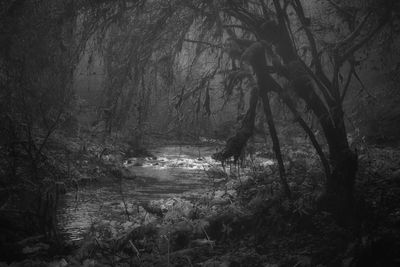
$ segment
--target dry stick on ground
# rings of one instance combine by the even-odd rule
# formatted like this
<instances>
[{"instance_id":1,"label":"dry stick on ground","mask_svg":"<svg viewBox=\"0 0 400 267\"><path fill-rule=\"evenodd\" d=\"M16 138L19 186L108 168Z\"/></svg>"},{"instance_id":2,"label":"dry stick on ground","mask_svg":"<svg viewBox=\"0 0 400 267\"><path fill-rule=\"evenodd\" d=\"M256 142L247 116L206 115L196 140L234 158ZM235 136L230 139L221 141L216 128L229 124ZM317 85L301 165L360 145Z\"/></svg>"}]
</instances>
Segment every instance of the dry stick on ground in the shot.
<instances>
[{"instance_id":1,"label":"dry stick on ground","mask_svg":"<svg viewBox=\"0 0 400 267\"><path fill-rule=\"evenodd\" d=\"M139 250L138 250L131 240L129 240L129 243L136 254L137 257L139 261L141 261L140 254Z\"/></svg>"}]
</instances>

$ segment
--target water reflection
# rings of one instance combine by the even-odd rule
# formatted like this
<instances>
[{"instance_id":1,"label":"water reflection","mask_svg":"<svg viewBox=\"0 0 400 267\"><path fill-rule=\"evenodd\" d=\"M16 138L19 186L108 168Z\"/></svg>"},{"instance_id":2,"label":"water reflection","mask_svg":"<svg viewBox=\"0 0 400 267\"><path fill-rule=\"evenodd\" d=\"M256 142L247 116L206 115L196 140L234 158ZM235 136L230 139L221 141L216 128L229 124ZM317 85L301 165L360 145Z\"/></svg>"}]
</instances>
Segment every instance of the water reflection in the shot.
<instances>
[{"instance_id":1,"label":"water reflection","mask_svg":"<svg viewBox=\"0 0 400 267\"><path fill-rule=\"evenodd\" d=\"M106 220L123 222L127 220L126 210L135 209L141 201L165 199L187 191L206 189L212 184L205 171L212 166L220 167L219 163L211 159L211 155L216 152L215 147L173 146L168 146L152 150L153 158L130 158L122 164L132 173L132 179L123 179L116 181L102 182L82 188L77 192L70 192L66 194L58 214L59 228L61 232L67 235L70 240L77 240L82 239L84 233L88 231L93 222ZM262 166L271 165L275 163L268 158L257 158L255 164Z\"/></svg>"},{"instance_id":2,"label":"water reflection","mask_svg":"<svg viewBox=\"0 0 400 267\"><path fill-rule=\"evenodd\" d=\"M71 192L67 193L62 202L58 220L60 230L72 240L79 240L95 221L102 220L112 220L121 221L127 219L123 200L128 204L130 208L141 201L168 198L180 193L191 190L201 189L207 187L210 182L205 171L212 165L218 164L211 159L211 154L215 152L215 148L211 147L193 147L187 146L183 147L173 146L160 148L150 151L157 157L153 158L132 158L124 162L124 166L133 173L134 179L123 179L119 181L96 184L82 188L77 192Z\"/></svg>"}]
</instances>

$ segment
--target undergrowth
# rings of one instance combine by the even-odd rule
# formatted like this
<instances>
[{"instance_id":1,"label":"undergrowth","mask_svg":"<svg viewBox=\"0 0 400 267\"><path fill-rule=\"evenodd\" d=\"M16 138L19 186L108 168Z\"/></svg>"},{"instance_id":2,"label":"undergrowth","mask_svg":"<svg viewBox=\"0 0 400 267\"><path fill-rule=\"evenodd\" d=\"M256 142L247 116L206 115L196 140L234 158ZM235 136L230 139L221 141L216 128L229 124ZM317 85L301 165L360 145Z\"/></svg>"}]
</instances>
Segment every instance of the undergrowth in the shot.
<instances>
[{"instance_id":1,"label":"undergrowth","mask_svg":"<svg viewBox=\"0 0 400 267\"><path fill-rule=\"evenodd\" d=\"M253 162L248 162L248 168L239 175L234 170L230 173L224 172L218 165L206 170L212 187L196 193L196 198L189 192L172 198L134 204L136 208L129 209L129 220L121 222L103 220L94 223L82 242L78 244L67 255L54 257L50 263L54 266L321 266L397 266L400 262L399 256L400 224L400 175L399 171L400 159L400 152L394 149L369 148L360 155L360 166L357 182L357 202L352 225L338 225L331 214L318 209L317 203L323 189L324 177L316 157L306 150L306 155L310 155L305 160L303 151L288 150L290 157L287 161L288 179L294 197L290 202L281 193L276 165L260 166ZM32 258L27 260L34 266L44 266L34 264ZM48 260L39 264L50 264Z\"/></svg>"}]
</instances>

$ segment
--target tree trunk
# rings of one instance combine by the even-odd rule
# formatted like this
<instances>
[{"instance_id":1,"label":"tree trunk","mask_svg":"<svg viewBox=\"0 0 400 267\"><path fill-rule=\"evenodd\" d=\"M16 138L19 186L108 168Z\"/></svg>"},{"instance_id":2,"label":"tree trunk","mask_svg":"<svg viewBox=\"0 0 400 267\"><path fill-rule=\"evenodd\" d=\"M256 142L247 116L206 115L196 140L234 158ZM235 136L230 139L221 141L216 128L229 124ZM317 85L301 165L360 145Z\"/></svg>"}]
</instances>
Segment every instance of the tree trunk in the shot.
<instances>
[{"instance_id":1,"label":"tree trunk","mask_svg":"<svg viewBox=\"0 0 400 267\"><path fill-rule=\"evenodd\" d=\"M316 151L319 157L324 168L326 179L328 180L331 175L330 165L322 149L310 127L306 123L297 110L293 101L290 96L285 93L281 87L269 74L270 73L265 73L264 76L267 81L265 82L272 87L272 90L276 92L284 102L290 110L294 116L296 121L301 126L308 136Z\"/></svg>"},{"instance_id":2,"label":"tree trunk","mask_svg":"<svg viewBox=\"0 0 400 267\"><path fill-rule=\"evenodd\" d=\"M255 43L248 48L243 55L242 58L248 61L252 67L257 79L257 83L259 88L259 94L262 99L267 122L268 124L274 151L278 163L281 185L285 194L290 200L291 194L289 186L287 182L283 160L280 147L279 139L277 135L275 124L274 122L269 100L268 92L272 90L271 84L269 84L264 70L267 69L267 63L265 57L264 48L261 43Z\"/></svg>"},{"instance_id":3,"label":"tree trunk","mask_svg":"<svg viewBox=\"0 0 400 267\"><path fill-rule=\"evenodd\" d=\"M296 62L291 62L288 67L288 73L287 77L291 82L296 94L306 102L317 118L322 128L329 148L330 162L332 171L326 182L325 191L324 195L321 199L320 206L323 209L333 213L339 222L348 223L353 219L354 203L354 186L357 169L357 156L354 152L350 150L347 139L347 135L344 123L343 114L341 103L327 107L322 100L316 93L309 76L303 68Z\"/></svg>"},{"instance_id":4,"label":"tree trunk","mask_svg":"<svg viewBox=\"0 0 400 267\"><path fill-rule=\"evenodd\" d=\"M256 36L262 40L267 47L271 43L275 49L268 51L271 57L273 65L268 67L289 81L292 88L299 98L305 101L319 121L327 141L329 148L331 169L332 171L327 180L324 199L329 201L321 201L325 209L332 212L339 218L351 217L353 209L353 196L355 177L357 170L357 155L351 151L347 142L347 138L343 120L342 102L339 96L339 87L337 82L328 80L321 68L320 63L316 62L317 68L316 75L321 80L317 90L304 63L299 57L293 43L287 21L287 14L285 8L281 6L281 1L274 0L273 4L276 11L276 20L272 19L269 12L264 12L265 22L262 24L236 9L229 10L228 14L243 22L248 27L256 32ZM247 49L241 58L249 61L255 71L260 70L266 66L264 52L259 42L256 49ZM264 85L271 87L275 86L267 83L271 80L275 80L269 75L259 73L258 78L264 79ZM312 38L311 45L314 49L314 60L318 61L320 56L317 52ZM300 1L294 1L299 13L301 6ZM304 14L300 14L300 19L304 19Z\"/></svg>"},{"instance_id":5,"label":"tree trunk","mask_svg":"<svg viewBox=\"0 0 400 267\"><path fill-rule=\"evenodd\" d=\"M320 207L333 213L338 220L343 223L346 224L352 223L354 216L354 188L356 175L358 167L358 157L356 153L351 150L348 144L345 126L343 120L343 112L340 110L333 115L336 128L325 134L328 143L330 154L330 159L332 167L332 172L327 181L324 194L320 202Z\"/></svg>"},{"instance_id":6,"label":"tree trunk","mask_svg":"<svg viewBox=\"0 0 400 267\"><path fill-rule=\"evenodd\" d=\"M270 133L273 146L273 150L277 159L279 171L281 182L282 187L285 194L290 200L291 194L289 186L287 182L286 176L285 169L281 152L280 145L275 126L273 119L272 113L269 100L268 92L264 86L261 90L261 86L262 86L260 83L260 95L262 99L267 122Z\"/></svg>"},{"instance_id":7,"label":"tree trunk","mask_svg":"<svg viewBox=\"0 0 400 267\"><path fill-rule=\"evenodd\" d=\"M325 194L321 199L321 208L325 209L334 213L339 220L346 224L351 223L354 217L354 185L358 164L357 155L349 149L344 149L333 158L331 160L333 166L333 170L331 175L327 182Z\"/></svg>"}]
</instances>

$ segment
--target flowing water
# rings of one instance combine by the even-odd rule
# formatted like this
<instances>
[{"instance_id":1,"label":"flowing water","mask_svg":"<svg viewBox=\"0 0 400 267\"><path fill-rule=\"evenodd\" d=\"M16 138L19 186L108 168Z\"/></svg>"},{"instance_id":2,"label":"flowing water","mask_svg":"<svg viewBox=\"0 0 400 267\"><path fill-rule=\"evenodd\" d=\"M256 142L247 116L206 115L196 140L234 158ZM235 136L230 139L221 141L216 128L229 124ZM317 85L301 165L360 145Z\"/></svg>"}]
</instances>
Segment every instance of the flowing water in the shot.
<instances>
[{"instance_id":1,"label":"flowing water","mask_svg":"<svg viewBox=\"0 0 400 267\"><path fill-rule=\"evenodd\" d=\"M76 192L68 192L63 199L58 216L59 230L71 240L77 240L81 239L93 223L100 220L112 220L121 221L126 220L126 203L130 204L150 200L165 199L187 191L193 190L204 189L210 185L210 181L205 170L217 163L211 159L211 155L215 152L215 147L175 146L166 146L149 151L156 157L152 158L132 158L123 163L132 175L132 179L121 179L118 181L103 182L87 186Z\"/></svg>"}]
</instances>

